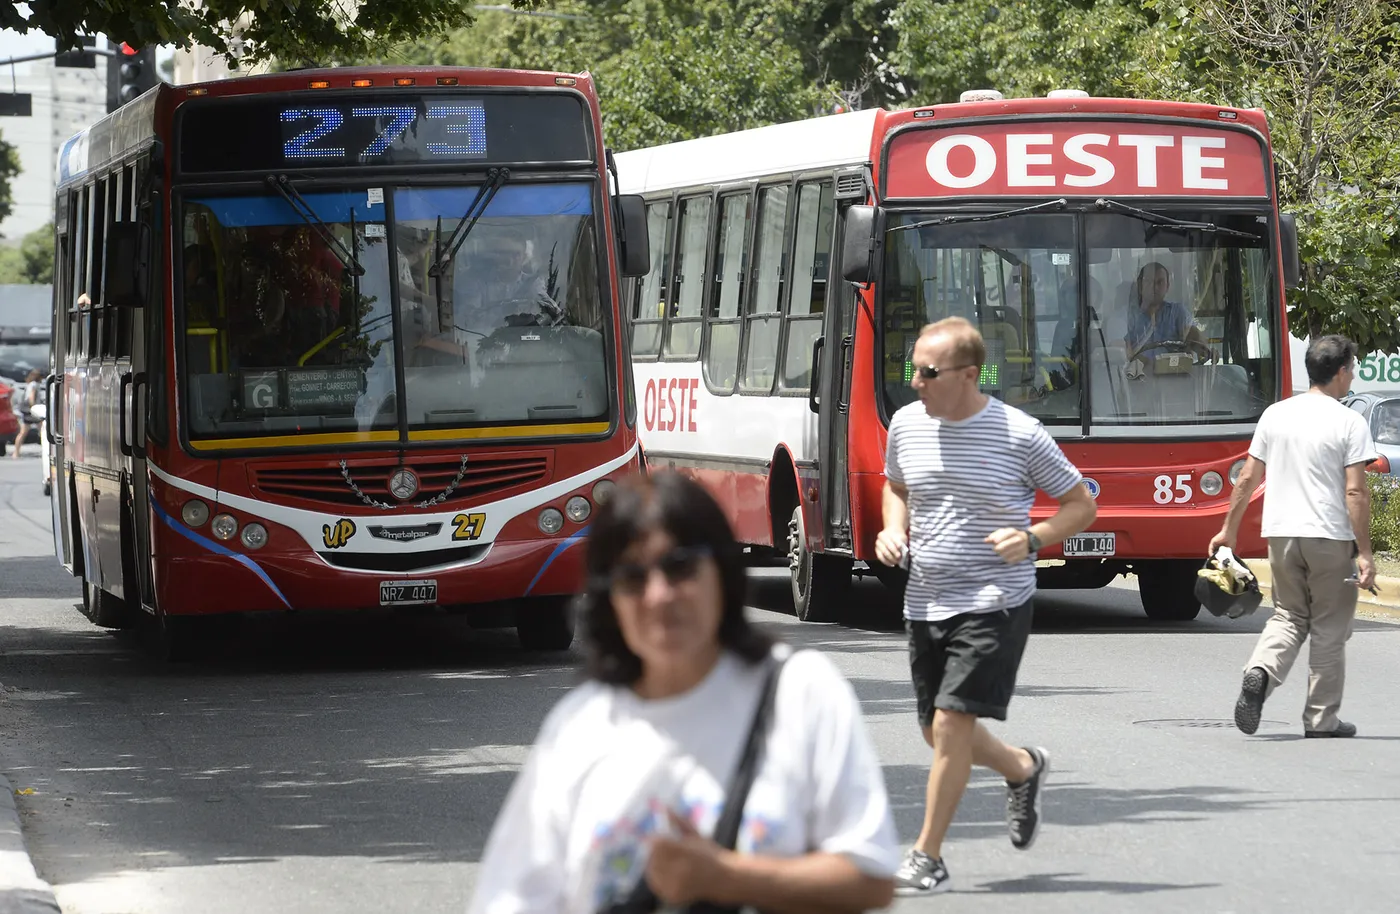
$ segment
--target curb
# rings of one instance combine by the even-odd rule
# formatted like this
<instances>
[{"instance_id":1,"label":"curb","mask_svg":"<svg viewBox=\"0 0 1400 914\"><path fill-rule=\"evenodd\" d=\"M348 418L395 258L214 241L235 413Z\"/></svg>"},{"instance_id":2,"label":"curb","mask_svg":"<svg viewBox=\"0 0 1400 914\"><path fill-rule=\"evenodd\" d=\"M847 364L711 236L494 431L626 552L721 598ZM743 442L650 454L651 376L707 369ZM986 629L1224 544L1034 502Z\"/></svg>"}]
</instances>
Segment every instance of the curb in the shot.
<instances>
[{"instance_id":1,"label":"curb","mask_svg":"<svg viewBox=\"0 0 1400 914\"><path fill-rule=\"evenodd\" d=\"M62 914L51 887L37 875L24 843L18 811L14 799L14 789L4 775L0 773L0 914Z\"/></svg>"},{"instance_id":2,"label":"curb","mask_svg":"<svg viewBox=\"0 0 1400 914\"><path fill-rule=\"evenodd\" d=\"M1400 624L1400 578L1381 576L1377 576L1375 586L1379 594L1373 594L1364 590L1359 590L1356 613L1360 617L1375 620ZM1251 562L1250 569L1259 581L1261 591L1272 601L1271 570L1267 559L1245 560Z\"/></svg>"}]
</instances>

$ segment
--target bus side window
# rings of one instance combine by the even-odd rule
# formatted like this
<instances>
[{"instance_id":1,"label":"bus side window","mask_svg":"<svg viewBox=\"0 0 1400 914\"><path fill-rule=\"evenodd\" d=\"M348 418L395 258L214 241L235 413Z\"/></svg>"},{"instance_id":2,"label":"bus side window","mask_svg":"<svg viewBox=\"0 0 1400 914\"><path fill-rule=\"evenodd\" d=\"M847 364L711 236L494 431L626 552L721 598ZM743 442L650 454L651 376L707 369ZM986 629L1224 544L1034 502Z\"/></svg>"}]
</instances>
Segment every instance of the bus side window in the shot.
<instances>
[{"instance_id":1,"label":"bus side window","mask_svg":"<svg viewBox=\"0 0 1400 914\"><path fill-rule=\"evenodd\" d=\"M671 200L662 200L647 205L647 222L651 262L649 272L635 282L635 295L632 301L632 348L634 360L653 360L659 353L665 293L670 269L670 250L668 244L668 231L671 219Z\"/></svg>"},{"instance_id":2,"label":"bus side window","mask_svg":"<svg viewBox=\"0 0 1400 914\"><path fill-rule=\"evenodd\" d=\"M704 363L706 384L711 391L720 394L730 394L734 391L739 359L741 317L743 310L744 282L747 272L747 246L752 217L751 195L746 193L721 196L720 218L712 272L711 302L708 311Z\"/></svg>"},{"instance_id":3,"label":"bus side window","mask_svg":"<svg viewBox=\"0 0 1400 914\"><path fill-rule=\"evenodd\" d=\"M825 180L799 184L793 280L788 315L789 324L786 338L781 385L784 390L806 390L811 382L813 342L821 335L825 306L834 223L834 199L831 181Z\"/></svg>"},{"instance_id":4,"label":"bus side window","mask_svg":"<svg viewBox=\"0 0 1400 914\"><path fill-rule=\"evenodd\" d=\"M669 308L665 356L694 359L699 355L704 296L707 246L714 200L708 195L681 198L677 230L676 271L671 280L671 294L668 300Z\"/></svg>"},{"instance_id":5,"label":"bus side window","mask_svg":"<svg viewBox=\"0 0 1400 914\"><path fill-rule=\"evenodd\" d=\"M753 245L751 284L746 321L741 391L770 393L775 379L781 321L781 304L787 280L786 261L786 234L791 188L787 185L763 187L759 195L757 223Z\"/></svg>"}]
</instances>

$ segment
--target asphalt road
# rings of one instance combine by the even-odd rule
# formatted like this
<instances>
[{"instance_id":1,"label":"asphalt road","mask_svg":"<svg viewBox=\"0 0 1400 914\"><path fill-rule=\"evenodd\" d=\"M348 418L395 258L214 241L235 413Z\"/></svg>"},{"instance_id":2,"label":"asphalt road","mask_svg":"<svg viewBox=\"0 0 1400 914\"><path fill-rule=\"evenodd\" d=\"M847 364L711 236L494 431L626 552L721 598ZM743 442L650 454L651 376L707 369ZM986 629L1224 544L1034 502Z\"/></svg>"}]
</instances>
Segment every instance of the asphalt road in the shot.
<instances>
[{"instance_id":1,"label":"asphalt road","mask_svg":"<svg viewBox=\"0 0 1400 914\"><path fill-rule=\"evenodd\" d=\"M264 619L245 625L198 665L163 667L144 655L138 637L96 630L74 609L80 591L52 556L37 459L0 460L0 768L24 794L17 797L31 854L67 914L462 911L487 831L543 715L576 679L577 655L526 656L509 633L471 631L452 618L390 615ZM1258 737L1245 738L1229 723L1239 672L1264 615L1237 622L1148 623L1130 583L1100 591L1043 594L1006 738L1050 747L1055 767L1044 802L1047 824L1032 852L1014 852L1004 834L1002 784L976 773L945 850L956 893L897 905L897 911L980 912L1024 907L1044 912L1391 910L1400 870L1400 780L1395 777L1400 713L1390 695L1400 660L1400 627L1360 621L1350 647L1347 717L1362 729L1355 741L1301 740L1303 669L1271 699ZM905 842L918 831L929 754L916 730L899 623L874 582L858 586L859 617L846 626L807 626L771 609L784 602L784 574L766 569L754 572L753 601L757 618L793 643L829 652L860 694Z\"/></svg>"}]
</instances>

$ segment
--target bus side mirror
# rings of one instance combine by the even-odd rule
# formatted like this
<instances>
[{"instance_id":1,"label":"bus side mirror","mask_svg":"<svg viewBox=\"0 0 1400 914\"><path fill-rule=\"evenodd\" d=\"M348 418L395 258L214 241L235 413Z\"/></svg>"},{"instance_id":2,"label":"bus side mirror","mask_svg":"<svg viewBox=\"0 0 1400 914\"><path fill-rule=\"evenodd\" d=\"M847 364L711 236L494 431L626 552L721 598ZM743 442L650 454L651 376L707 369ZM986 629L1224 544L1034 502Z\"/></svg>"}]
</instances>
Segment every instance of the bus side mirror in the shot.
<instances>
[{"instance_id":1,"label":"bus side mirror","mask_svg":"<svg viewBox=\"0 0 1400 914\"><path fill-rule=\"evenodd\" d=\"M876 206L857 204L848 207L845 214L842 249L842 275L846 281L857 284L865 284L873 281L878 265L878 256L883 236L883 212Z\"/></svg>"},{"instance_id":2,"label":"bus side mirror","mask_svg":"<svg viewBox=\"0 0 1400 914\"><path fill-rule=\"evenodd\" d=\"M1282 250L1282 269L1285 288L1294 289L1300 285L1301 273L1296 222L1294 214L1282 212L1279 217L1280 231L1280 242Z\"/></svg>"},{"instance_id":3,"label":"bus side mirror","mask_svg":"<svg viewBox=\"0 0 1400 914\"><path fill-rule=\"evenodd\" d=\"M120 307L140 307L145 304L150 284L151 244L152 235L149 223L117 222L108 226L107 251L108 268L104 296L106 303Z\"/></svg>"},{"instance_id":4,"label":"bus side mirror","mask_svg":"<svg viewBox=\"0 0 1400 914\"><path fill-rule=\"evenodd\" d=\"M620 195L616 198L616 212L620 231L621 257L621 272L624 277L644 277L650 270L650 256L645 204L641 195Z\"/></svg>"}]
</instances>

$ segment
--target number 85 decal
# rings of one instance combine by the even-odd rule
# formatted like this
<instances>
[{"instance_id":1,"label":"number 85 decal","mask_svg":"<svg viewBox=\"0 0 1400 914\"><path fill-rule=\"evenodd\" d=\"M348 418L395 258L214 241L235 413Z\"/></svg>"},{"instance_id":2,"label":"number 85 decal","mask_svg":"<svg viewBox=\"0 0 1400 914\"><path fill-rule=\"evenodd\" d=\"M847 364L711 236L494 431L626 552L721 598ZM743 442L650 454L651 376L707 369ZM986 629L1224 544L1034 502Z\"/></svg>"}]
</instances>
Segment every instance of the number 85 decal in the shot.
<instances>
[{"instance_id":1,"label":"number 85 decal","mask_svg":"<svg viewBox=\"0 0 1400 914\"><path fill-rule=\"evenodd\" d=\"M1155 477L1153 499L1157 504L1184 503L1189 502L1193 496L1191 485L1191 473L1176 474L1174 481L1172 476L1164 474Z\"/></svg>"},{"instance_id":2,"label":"number 85 decal","mask_svg":"<svg viewBox=\"0 0 1400 914\"><path fill-rule=\"evenodd\" d=\"M458 541L475 541L481 537L486 519L486 513L457 514L453 519L453 526L452 539Z\"/></svg>"}]
</instances>

